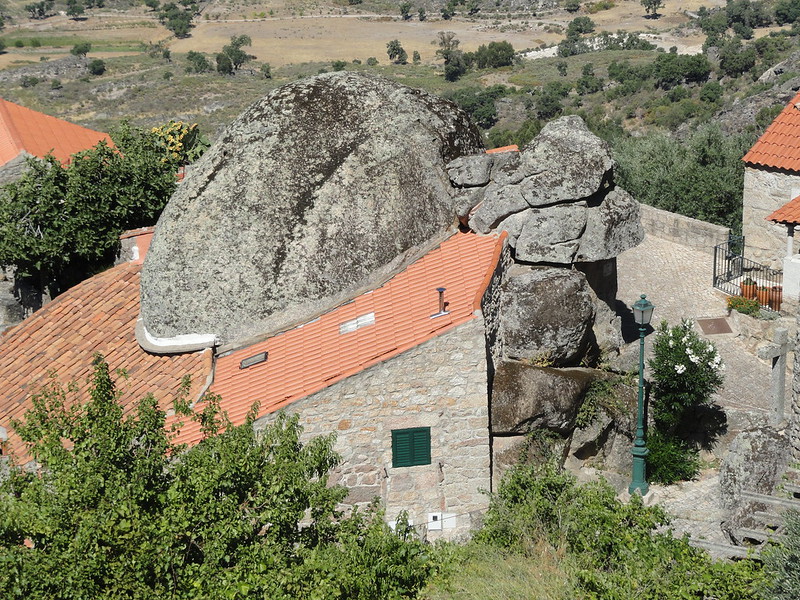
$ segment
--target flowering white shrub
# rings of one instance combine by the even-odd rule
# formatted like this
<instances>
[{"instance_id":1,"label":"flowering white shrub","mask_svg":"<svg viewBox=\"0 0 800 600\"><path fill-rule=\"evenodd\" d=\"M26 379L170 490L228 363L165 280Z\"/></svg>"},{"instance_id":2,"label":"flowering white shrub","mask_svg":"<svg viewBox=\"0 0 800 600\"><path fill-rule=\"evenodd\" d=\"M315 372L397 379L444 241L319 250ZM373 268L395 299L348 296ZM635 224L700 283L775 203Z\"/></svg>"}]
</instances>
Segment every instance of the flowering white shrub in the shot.
<instances>
[{"instance_id":1,"label":"flowering white shrub","mask_svg":"<svg viewBox=\"0 0 800 600\"><path fill-rule=\"evenodd\" d=\"M684 320L678 325L671 327L664 321L658 327L654 345L654 357L648 362L652 372L654 399L652 403L653 417L659 429L666 430L673 429L680 424L688 409L700 405L709 403L712 395L722 385L723 379L724 365L716 348L712 343L702 339L694 329L691 320Z\"/></svg>"}]
</instances>

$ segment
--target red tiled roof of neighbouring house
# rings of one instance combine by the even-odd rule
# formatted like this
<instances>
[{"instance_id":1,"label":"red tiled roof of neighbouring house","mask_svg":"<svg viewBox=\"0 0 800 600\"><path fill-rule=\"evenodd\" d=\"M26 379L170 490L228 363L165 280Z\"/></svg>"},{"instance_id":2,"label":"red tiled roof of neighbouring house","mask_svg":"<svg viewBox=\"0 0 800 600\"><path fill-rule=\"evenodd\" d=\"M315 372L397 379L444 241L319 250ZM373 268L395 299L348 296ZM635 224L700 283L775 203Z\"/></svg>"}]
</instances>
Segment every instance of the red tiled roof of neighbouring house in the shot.
<instances>
[{"instance_id":1,"label":"red tiled roof of neighbouring house","mask_svg":"<svg viewBox=\"0 0 800 600\"><path fill-rule=\"evenodd\" d=\"M784 224L800 224L800 196L799 195L766 217L766 220Z\"/></svg>"},{"instance_id":2,"label":"red tiled roof of neighbouring house","mask_svg":"<svg viewBox=\"0 0 800 600\"><path fill-rule=\"evenodd\" d=\"M107 134L89 129L24 107L0 98L0 165L5 164L24 152L39 158L44 158L49 152L63 164L67 164L73 154L91 148L103 139L111 146L111 139Z\"/></svg>"},{"instance_id":3,"label":"red tiled roof of neighbouring house","mask_svg":"<svg viewBox=\"0 0 800 600\"><path fill-rule=\"evenodd\" d=\"M127 377L117 377L117 383L124 409L130 410L136 401L149 393L154 395L163 409L169 409L179 389L182 376L190 374L192 381L191 398L198 396L211 370L211 350L180 355L152 355L142 350L135 339L134 327L139 314L139 291L141 263L125 263L97 275L70 289L0 337L0 425L9 432L6 448L21 458L25 457L25 446L11 428L11 419L21 419L31 406L30 397L48 381L48 375L53 372L62 385L73 382L77 385L79 400L86 402L93 353L98 352L104 355L111 369L125 369Z\"/></svg>"},{"instance_id":4,"label":"red tiled roof of neighbouring house","mask_svg":"<svg viewBox=\"0 0 800 600\"><path fill-rule=\"evenodd\" d=\"M494 153L515 152L519 151L518 145L509 145L505 146L492 149L486 150L486 154Z\"/></svg>"},{"instance_id":5,"label":"red tiled roof of neighbouring house","mask_svg":"<svg viewBox=\"0 0 800 600\"><path fill-rule=\"evenodd\" d=\"M798 93L786 106L743 158L744 162L753 165L800 172L800 93Z\"/></svg>"},{"instance_id":6,"label":"red tiled roof of neighbouring house","mask_svg":"<svg viewBox=\"0 0 800 600\"><path fill-rule=\"evenodd\" d=\"M505 237L479 235L472 233L456 233L377 289L363 294L314 320L255 344L220 357L216 360L214 383L210 389L222 397L222 406L234 424L242 424L253 403L260 402L259 416L265 415L420 344L473 318L498 261ZM192 443L200 438L197 423L188 423L178 437L178 441ZM444 299L448 304L446 313L438 315L439 299L437 288L445 288ZM265 355L267 360L241 369L243 360Z\"/></svg>"}]
</instances>

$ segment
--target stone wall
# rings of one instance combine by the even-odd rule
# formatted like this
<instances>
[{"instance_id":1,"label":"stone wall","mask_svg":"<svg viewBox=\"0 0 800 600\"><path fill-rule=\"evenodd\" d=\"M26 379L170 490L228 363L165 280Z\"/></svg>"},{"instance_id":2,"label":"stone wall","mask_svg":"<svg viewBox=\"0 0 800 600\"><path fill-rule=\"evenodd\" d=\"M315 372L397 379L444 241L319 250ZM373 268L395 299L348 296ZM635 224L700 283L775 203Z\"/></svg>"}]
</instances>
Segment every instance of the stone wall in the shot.
<instances>
[{"instance_id":1,"label":"stone wall","mask_svg":"<svg viewBox=\"0 0 800 600\"><path fill-rule=\"evenodd\" d=\"M731 229L643 204L640 204L640 216L641 222L647 234L712 254L714 246L726 242Z\"/></svg>"},{"instance_id":2,"label":"stone wall","mask_svg":"<svg viewBox=\"0 0 800 600\"><path fill-rule=\"evenodd\" d=\"M782 261L786 253L786 242L787 230L786 226L773 223L765 220L767 216L800 194L800 176L766 168L757 169L746 165L745 170L743 200L743 231L746 247L745 254L747 258L779 270L783 267Z\"/></svg>"},{"instance_id":3,"label":"stone wall","mask_svg":"<svg viewBox=\"0 0 800 600\"><path fill-rule=\"evenodd\" d=\"M392 523L404 509L418 530L430 540L461 538L477 525L489 499L481 490L490 490L490 449L488 427L487 368L484 319L479 317L401 354L290 405L285 411L300 414L306 438L336 432L335 450L342 455L343 463L335 470L333 479L351 489L348 503L363 504L378 496L386 507L386 519ZM393 469L391 430L412 427L431 427L431 464ZM430 513L442 514L444 527L438 530L428 522ZM266 417L256 422L256 428L263 427L272 417Z\"/></svg>"}]
</instances>

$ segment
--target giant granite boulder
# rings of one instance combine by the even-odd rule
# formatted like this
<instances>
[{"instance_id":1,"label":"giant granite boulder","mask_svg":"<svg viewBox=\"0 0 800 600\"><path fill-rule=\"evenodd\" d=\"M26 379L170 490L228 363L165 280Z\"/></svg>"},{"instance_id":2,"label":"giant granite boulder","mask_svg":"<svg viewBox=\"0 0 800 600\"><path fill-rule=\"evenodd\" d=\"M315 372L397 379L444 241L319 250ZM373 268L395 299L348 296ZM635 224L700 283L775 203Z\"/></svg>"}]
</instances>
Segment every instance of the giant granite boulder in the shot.
<instances>
[{"instance_id":1,"label":"giant granite boulder","mask_svg":"<svg viewBox=\"0 0 800 600\"><path fill-rule=\"evenodd\" d=\"M216 334L223 343L282 327L323 309L394 269L405 253L437 236L453 223L459 200L444 166L458 157L483 151L480 134L462 111L448 101L379 77L341 71L291 83L277 89L245 111L193 168L162 214L142 273L142 318L150 336L170 337L188 334Z\"/></svg>"}]
</instances>

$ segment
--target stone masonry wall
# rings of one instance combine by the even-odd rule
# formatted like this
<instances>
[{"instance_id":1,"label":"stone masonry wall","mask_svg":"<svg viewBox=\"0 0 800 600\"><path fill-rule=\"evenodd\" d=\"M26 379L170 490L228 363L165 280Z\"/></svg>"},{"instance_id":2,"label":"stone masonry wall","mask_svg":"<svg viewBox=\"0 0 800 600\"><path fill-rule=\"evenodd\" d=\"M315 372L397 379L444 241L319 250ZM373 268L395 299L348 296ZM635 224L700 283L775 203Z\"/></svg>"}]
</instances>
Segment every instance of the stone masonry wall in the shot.
<instances>
[{"instance_id":1,"label":"stone masonry wall","mask_svg":"<svg viewBox=\"0 0 800 600\"><path fill-rule=\"evenodd\" d=\"M729 228L709 223L646 205L641 203L640 208L641 223L647 234L670 241L708 253L713 255L713 247L727 241L730 232Z\"/></svg>"},{"instance_id":2,"label":"stone masonry wall","mask_svg":"<svg viewBox=\"0 0 800 600\"><path fill-rule=\"evenodd\" d=\"M757 169L745 166L743 201L743 232L745 239L747 258L779 270L783 268L783 259L786 254L786 241L787 227L764 220L767 216L800 194L800 176L785 173L773 170Z\"/></svg>"},{"instance_id":3,"label":"stone masonry wall","mask_svg":"<svg viewBox=\"0 0 800 600\"><path fill-rule=\"evenodd\" d=\"M347 502L364 505L378 495L386 506L386 520L392 523L403 509L418 530L430 540L462 538L479 523L489 499L481 490L490 490L490 454L488 424L487 373L484 319L480 317L290 405L285 412L299 414L307 438L336 432L335 448L344 461L335 471L333 479L351 489ZM391 430L427 426L431 427L431 464L401 468L392 468ZM429 513L444 513L444 528L436 529L429 525ZM256 428L262 427L272 418L266 417L255 423Z\"/></svg>"}]
</instances>

